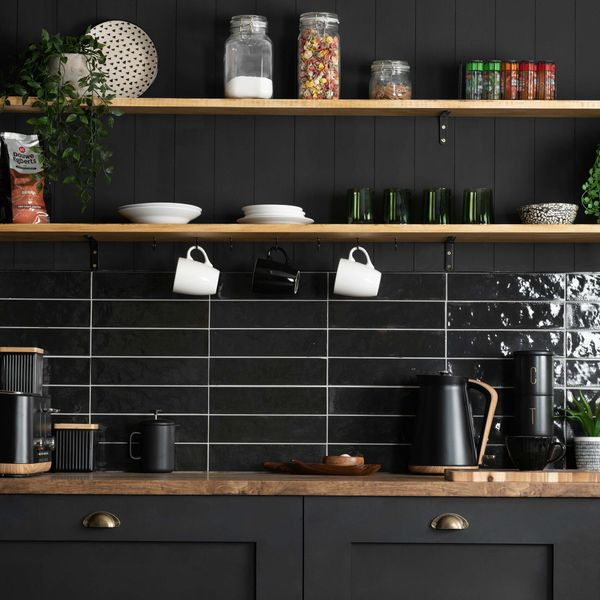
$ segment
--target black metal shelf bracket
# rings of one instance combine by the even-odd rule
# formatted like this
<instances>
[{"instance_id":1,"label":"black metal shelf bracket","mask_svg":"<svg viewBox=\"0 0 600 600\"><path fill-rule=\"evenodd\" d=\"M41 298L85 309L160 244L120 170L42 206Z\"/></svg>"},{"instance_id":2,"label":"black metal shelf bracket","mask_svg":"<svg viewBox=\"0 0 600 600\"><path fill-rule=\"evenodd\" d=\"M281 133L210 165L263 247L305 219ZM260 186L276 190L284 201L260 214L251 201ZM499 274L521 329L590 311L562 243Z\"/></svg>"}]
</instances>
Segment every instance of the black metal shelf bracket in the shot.
<instances>
[{"instance_id":1,"label":"black metal shelf bracket","mask_svg":"<svg viewBox=\"0 0 600 600\"><path fill-rule=\"evenodd\" d=\"M94 237L90 235L85 235L86 239L88 243L89 248L90 264L90 270L94 271L98 270L99 257L98 246L98 242Z\"/></svg>"},{"instance_id":2,"label":"black metal shelf bracket","mask_svg":"<svg viewBox=\"0 0 600 600\"><path fill-rule=\"evenodd\" d=\"M449 125L449 119L451 115L450 111L445 111L440 114L439 119L439 141L440 145L445 145L448 143Z\"/></svg>"},{"instance_id":3,"label":"black metal shelf bracket","mask_svg":"<svg viewBox=\"0 0 600 600\"><path fill-rule=\"evenodd\" d=\"M451 272L455 270L455 249L454 245L456 238L452 236L448 237L444 245L444 268L446 272Z\"/></svg>"}]
</instances>

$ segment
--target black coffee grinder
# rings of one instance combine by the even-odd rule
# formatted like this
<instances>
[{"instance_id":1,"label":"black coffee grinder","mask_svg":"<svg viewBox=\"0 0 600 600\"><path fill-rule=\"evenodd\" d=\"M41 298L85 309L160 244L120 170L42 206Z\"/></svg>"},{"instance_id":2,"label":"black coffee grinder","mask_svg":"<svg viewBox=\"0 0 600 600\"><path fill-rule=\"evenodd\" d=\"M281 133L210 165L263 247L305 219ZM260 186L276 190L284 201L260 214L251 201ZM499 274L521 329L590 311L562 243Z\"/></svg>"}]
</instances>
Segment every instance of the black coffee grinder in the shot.
<instances>
[{"instance_id":1,"label":"black coffee grinder","mask_svg":"<svg viewBox=\"0 0 600 600\"><path fill-rule=\"evenodd\" d=\"M553 436L553 430L554 376L553 353L544 351L522 351L514 353L515 369L515 391L516 435L541 436Z\"/></svg>"}]
</instances>

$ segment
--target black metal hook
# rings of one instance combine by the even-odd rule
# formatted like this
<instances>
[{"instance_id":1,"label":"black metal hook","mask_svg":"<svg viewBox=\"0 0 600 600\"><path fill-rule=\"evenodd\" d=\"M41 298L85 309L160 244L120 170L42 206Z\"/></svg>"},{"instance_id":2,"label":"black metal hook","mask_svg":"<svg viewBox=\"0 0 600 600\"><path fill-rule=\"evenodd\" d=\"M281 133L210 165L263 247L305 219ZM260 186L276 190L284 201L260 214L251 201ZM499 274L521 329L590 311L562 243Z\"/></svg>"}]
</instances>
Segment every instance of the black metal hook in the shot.
<instances>
[{"instance_id":1,"label":"black metal hook","mask_svg":"<svg viewBox=\"0 0 600 600\"><path fill-rule=\"evenodd\" d=\"M231 251L233 250L233 246L232 239L233 238L229 237L229 250Z\"/></svg>"},{"instance_id":2,"label":"black metal hook","mask_svg":"<svg viewBox=\"0 0 600 600\"><path fill-rule=\"evenodd\" d=\"M156 251L157 247L157 244L156 237L153 237L152 248L153 251Z\"/></svg>"},{"instance_id":3,"label":"black metal hook","mask_svg":"<svg viewBox=\"0 0 600 600\"><path fill-rule=\"evenodd\" d=\"M317 251L319 252L321 248L321 244L320 237L318 237L317 240Z\"/></svg>"},{"instance_id":4,"label":"black metal hook","mask_svg":"<svg viewBox=\"0 0 600 600\"><path fill-rule=\"evenodd\" d=\"M398 244L396 236L394 239L394 251L397 251L398 249Z\"/></svg>"}]
</instances>

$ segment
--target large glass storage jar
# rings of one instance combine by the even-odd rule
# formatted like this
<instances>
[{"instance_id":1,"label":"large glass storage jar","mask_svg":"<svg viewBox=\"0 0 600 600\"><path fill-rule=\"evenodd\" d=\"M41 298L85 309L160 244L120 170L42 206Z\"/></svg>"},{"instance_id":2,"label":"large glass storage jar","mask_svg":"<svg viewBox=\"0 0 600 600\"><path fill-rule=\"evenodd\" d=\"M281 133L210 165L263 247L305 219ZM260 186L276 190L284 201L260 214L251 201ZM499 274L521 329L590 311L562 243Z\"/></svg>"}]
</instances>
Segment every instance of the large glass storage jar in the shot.
<instances>
[{"instance_id":1,"label":"large glass storage jar","mask_svg":"<svg viewBox=\"0 0 600 600\"><path fill-rule=\"evenodd\" d=\"M267 20L264 16L250 15L238 15L232 17L230 23L230 37L226 40L224 61L225 71L225 97L230 98L252 98L267 99L273 96L272 70L272 43L267 34Z\"/></svg>"},{"instance_id":2,"label":"large glass storage jar","mask_svg":"<svg viewBox=\"0 0 600 600\"><path fill-rule=\"evenodd\" d=\"M379 60L373 62L371 66L371 76L369 90L369 95L371 99L411 99L412 93L410 74L410 67L407 62L399 60Z\"/></svg>"},{"instance_id":3,"label":"large glass storage jar","mask_svg":"<svg viewBox=\"0 0 600 600\"><path fill-rule=\"evenodd\" d=\"M298 98L303 99L338 99L340 94L340 49L339 20L337 14L320 12L303 13L300 17L300 30L298 44Z\"/></svg>"}]
</instances>

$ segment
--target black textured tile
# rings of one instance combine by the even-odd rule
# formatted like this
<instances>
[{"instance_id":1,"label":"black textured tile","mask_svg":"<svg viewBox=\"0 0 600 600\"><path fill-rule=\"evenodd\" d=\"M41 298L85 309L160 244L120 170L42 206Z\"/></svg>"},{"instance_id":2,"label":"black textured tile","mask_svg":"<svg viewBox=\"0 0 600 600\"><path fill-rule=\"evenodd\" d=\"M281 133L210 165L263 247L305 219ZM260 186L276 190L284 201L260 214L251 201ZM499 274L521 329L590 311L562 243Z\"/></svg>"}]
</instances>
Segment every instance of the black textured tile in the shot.
<instances>
[{"instance_id":1,"label":"black textured tile","mask_svg":"<svg viewBox=\"0 0 600 600\"><path fill-rule=\"evenodd\" d=\"M381 471L397 473L402 472L406 472L408 469L410 446L406 445L371 445L363 443L354 445L342 444L329 444L329 453L338 455L345 453L351 454L358 453L363 455L367 464L382 464Z\"/></svg>"},{"instance_id":2,"label":"black textured tile","mask_svg":"<svg viewBox=\"0 0 600 600\"><path fill-rule=\"evenodd\" d=\"M500 357L510 357L513 352L523 350L535 350L552 351L559 355L563 353L563 333L559 331L529 331L525 332L521 331L488 332L482 331L448 331L448 355L452 357L472 357L477 358Z\"/></svg>"},{"instance_id":3,"label":"black textured tile","mask_svg":"<svg viewBox=\"0 0 600 600\"><path fill-rule=\"evenodd\" d=\"M94 299L165 299L177 297L172 291L174 276L174 271L167 273L161 272L155 273L133 272L112 272L100 271L94 274L93 295Z\"/></svg>"},{"instance_id":4,"label":"black textured tile","mask_svg":"<svg viewBox=\"0 0 600 600\"><path fill-rule=\"evenodd\" d=\"M51 406L58 409L63 413L88 413L89 409L89 390L88 386L76 387L51 386L44 388L44 394L50 396L51 400ZM60 416L57 415L57 420L60 420Z\"/></svg>"},{"instance_id":5,"label":"black textured tile","mask_svg":"<svg viewBox=\"0 0 600 600\"><path fill-rule=\"evenodd\" d=\"M139 431L140 423L152 417L142 415L92 415L92 422L99 423L106 428L105 437L105 441L110 442L119 442L128 441L130 434L134 431ZM207 442L207 417L203 416L176 416L168 418L177 424L175 439L176 442Z\"/></svg>"},{"instance_id":6,"label":"black textured tile","mask_svg":"<svg viewBox=\"0 0 600 600\"><path fill-rule=\"evenodd\" d=\"M511 416L504 417L494 417L491 429L488 443L493 444L504 444L505 436L515 434L516 420ZM477 447L479 447L481 436L485 422L483 417L473 417L474 424L477 441Z\"/></svg>"},{"instance_id":7,"label":"black textured tile","mask_svg":"<svg viewBox=\"0 0 600 600\"><path fill-rule=\"evenodd\" d=\"M416 414L418 398L418 388L404 388L392 389L363 387L359 388L345 388L329 387L329 414L356 414L375 415L379 414L396 415L412 415Z\"/></svg>"},{"instance_id":8,"label":"black textured tile","mask_svg":"<svg viewBox=\"0 0 600 600\"><path fill-rule=\"evenodd\" d=\"M444 304L440 302L387 302L365 301L360 302L350 301L330 301L330 327L335 328L403 328L444 329Z\"/></svg>"},{"instance_id":9,"label":"black textured tile","mask_svg":"<svg viewBox=\"0 0 600 600\"><path fill-rule=\"evenodd\" d=\"M584 331L576 332L572 331L567 333L567 356L571 358L600 358L600 332L592 331Z\"/></svg>"},{"instance_id":10,"label":"black textured tile","mask_svg":"<svg viewBox=\"0 0 600 600\"><path fill-rule=\"evenodd\" d=\"M206 356L208 347L207 343L208 335L207 330L155 330L133 329L95 329L93 333L93 355L98 356Z\"/></svg>"},{"instance_id":11,"label":"black textured tile","mask_svg":"<svg viewBox=\"0 0 600 600\"><path fill-rule=\"evenodd\" d=\"M386 273L381 279L379 292L377 298L380 300L443 300L445 297L445 275L441 274L399 273ZM335 272L330 276L330 296L333 301L342 297L332 295L335 279ZM357 299L353 302L372 302L368 299L363 300Z\"/></svg>"},{"instance_id":12,"label":"black textured tile","mask_svg":"<svg viewBox=\"0 0 600 600\"><path fill-rule=\"evenodd\" d=\"M211 302L211 328L325 328L327 321L327 304L323 301L312 301L296 302L287 300L285 301L228 301L224 302L216 301Z\"/></svg>"},{"instance_id":13,"label":"black textured tile","mask_svg":"<svg viewBox=\"0 0 600 600\"><path fill-rule=\"evenodd\" d=\"M444 361L440 359L404 359L395 358L391 359L329 359L329 385L349 385L365 386L374 385L388 385L392 386L405 385L416 385L416 375L427 373L435 373L444 369Z\"/></svg>"},{"instance_id":14,"label":"black textured tile","mask_svg":"<svg viewBox=\"0 0 600 600\"><path fill-rule=\"evenodd\" d=\"M210 436L211 442L247 443L319 443L325 439L326 419L322 416L295 416L291 417L285 416L211 416L210 423Z\"/></svg>"},{"instance_id":15,"label":"black textured tile","mask_svg":"<svg viewBox=\"0 0 600 600\"><path fill-rule=\"evenodd\" d=\"M206 471L207 451L207 444L194 444L178 443L175 447L175 467L176 471Z\"/></svg>"},{"instance_id":16,"label":"black textured tile","mask_svg":"<svg viewBox=\"0 0 600 600\"><path fill-rule=\"evenodd\" d=\"M191 301L184 301L173 300L169 301L153 301L149 302L141 301L94 301L93 306L93 327L129 327L133 328L154 327L177 328L204 328L208 326L208 302L203 300Z\"/></svg>"},{"instance_id":17,"label":"black textured tile","mask_svg":"<svg viewBox=\"0 0 600 600\"><path fill-rule=\"evenodd\" d=\"M324 414L326 410L326 393L324 388L280 388L276 387L270 388L219 387L211 389L211 415L218 414Z\"/></svg>"},{"instance_id":18,"label":"black textured tile","mask_svg":"<svg viewBox=\"0 0 600 600\"><path fill-rule=\"evenodd\" d=\"M207 383L207 359L203 358L94 358L92 362L92 382L96 384L121 385L203 385Z\"/></svg>"},{"instance_id":19,"label":"black textured tile","mask_svg":"<svg viewBox=\"0 0 600 600\"><path fill-rule=\"evenodd\" d=\"M255 294L252 290L252 273L222 273L220 286L218 292L217 297L221 299L273 299L280 300L284 299L293 300L325 300L327 296L327 275L324 273L301 273L298 294L283 295Z\"/></svg>"},{"instance_id":20,"label":"black textured tile","mask_svg":"<svg viewBox=\"0 0 600 600\"><path fill-rule=\"evenodd\" d=\"M444 331L400 331L378 330L361 331L351 330L331 330L329 338L329 355L333 357L348 357L352 356L362 357L444 357Z\"/></svg>"},{"instance_id":21,"label":"black textured tile","mask_svg":"<svg viewBox=\"0 0 600 600\"><path fill-rule=\"evenodd\" d=\"M566 373L567 385L579 387L594 386L600 386L600 362L595 360L566 360Z\"/></svg>"},{"instance_id":22,"label":"black textured tile","mask_svg":"<svg viewBox=\"0 0 600 600\"><path fill-rule=\"evenodd\" d=\"M524 300L561 300L564 296L564 274L517 274L487 273L485 274L449 274L448 279L448 295L450 300Z\"/></svg>"},{"instance_id":23,"label":"black textured tile","mask_svg":"<svg viewBox=\"0 0 600 600\"><path fill-rule=\"evenodd\" d=\"M567 328L574 329L600 329L600 303L580 302L582 303L567 303Z\"/></svg>"},{"instance_id":24,"label":"black textured tile","mask_svg":"<svg viewBox=\"0 0 600 600\"><path fill-rule=\"evenodd\" d=\"M548 303L489 303L485 302L473 303L448 303L448 327L454 329L554 329L563 327L563 304L558 302Z\"/></svg>"},{"instance_id":25,"label":"black textured tile","mask_svg":"<svg viewBox=\"0 0 600 600\"><path fill-rule=\"evenodd\" d=\"M570 300L596 301L600 301L600 274L569 274L567 277L567 299Z\"/></svg>"},{"instance_id":26,"label":"black textured tile","mask_svg":"<svg viewBox=\"0 0 600 600\"><path fill-rule=\"evenodd\" d=\"M39 347L44 349L47 354L58 356L80 356L89 354L89 329L18 329L0 328L0 346Z\"/></svg>"},{"instance_id":27,"label":"black textured tile","mask_svg":"<svg viewBox=\"0 0 600 600\"><path fill-rule=\"evenodd\" d=\"M297 356L301 357L326 356L327 351L326 332L322 330L268 330L252 329L250 330L223 330L211 331L210 335L211 345L211 356Z\"/></svg>"},{"instance_id":28,"label":"black textured tile","mask_svg":"<svg viewBox=\"0 0 600 600\"><path fill-rule=\"evenodd\" d=\"M325 379L326 361L322 359L306 358L287 359L283 358L268 358L264 359L256 358L210 358L211 370L211 385L325 385Z\"/></svg>"},{"instance_id":29,"label":"black textured tile","mask_svg":"<svg viewBox=\"0 0 600 600\"><path fill-rule=\"evenodd\" d=\"M173 413L177 414L186 413L207 413L207 387L92 387L92 413L152 413L156 408L166 414Z\"/></svg>"},{"instance_id":30,"label":"black textured tile","mask_svg":"<svg viewBox=\"0 0 600 600\"><path fill-rule=\"evenodd\" d=\"M504 444L500 445L492 445L488 444L484 455L483 466L487 468L500 469L514 468L510 459L508 453Z\"/></svg>"},{"instance_id":31,"label":"black textured tile","mask_svg":"<svg viewBox=\"0 0 600 600\"><path fill-rule=\"evenodd\" d=\"M46 364L48 365L49 379L49 383L53 384L74 385L88 385L89 381L89 358L48 358Z\"/></svg>"},{"instance_id":32,"label":"black textured tile","mask_svg":"<svg viewBox=\"0 0 600 600\"><path fill-rule=\"evenodd\" d=\"M329 441L334 444L351 444L355 445L363 443L407 443L412 440L415 417L364 416L329 416Z\"/></svg>"},{"instance_id":33,"label":"black textured tile","mask_svg":"<svg viewBox=\"0 0 600 600\"><path fill-rule=\"evenodd\" d=\"M496 390L498 395L498 402L495 414L498 416L514 416L515 408L515 393L514 389L510 388L505 389L501 388ZM489 403L489 399L486 393L473 386L469 386L468 391L472 409L473 416L484 416L487 411Z\"/></svg>"},{"instance_id":34,"label":"black textured tile","mask_svg":"<svg viewBox=\"0 0 600 600\"><path fill-rule=\"evenodd\" d=\"M258 444L246 445L216 445L210 444L210 471L264 471L263 462L287 462L295 458L306 462L321 462L323 457L326 453L324 445L294 445L284 444L262 445Z\"/></svg>"},{"instance_id":35,"label":"black textured tile","mask_svg":"<svg viewBox=\"0 0 600 600\"><path fill-rule=\"evenodd\" d=\"M89 297L89 283L90 279L89 272L57 272L35 271L11 271L7 272L0 272L0 298L79 298L84 299Z\"/></svg>"},{"instance_id":36,"label":"black textured tile","mask_svg":"<svg viewBox=\"0 0 600 600\"><path fill-rule=\"evenodd\" d=\"M89 327L90 320L89 313L89 301L21 300L13 300L11 301L0 301L0 325L15 327Z\"/></svg>"}]
</instances>

